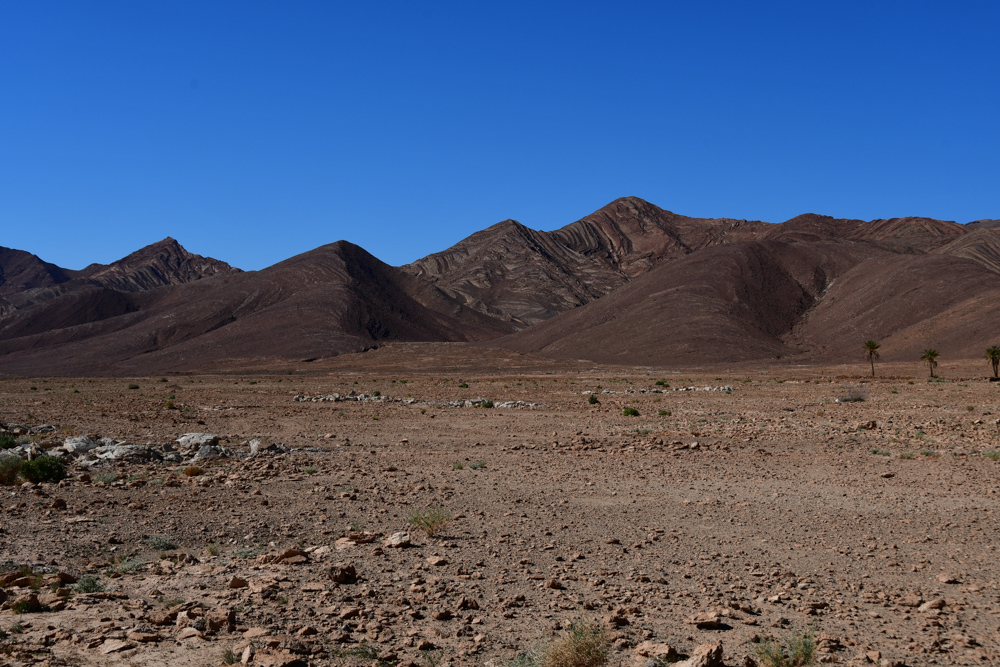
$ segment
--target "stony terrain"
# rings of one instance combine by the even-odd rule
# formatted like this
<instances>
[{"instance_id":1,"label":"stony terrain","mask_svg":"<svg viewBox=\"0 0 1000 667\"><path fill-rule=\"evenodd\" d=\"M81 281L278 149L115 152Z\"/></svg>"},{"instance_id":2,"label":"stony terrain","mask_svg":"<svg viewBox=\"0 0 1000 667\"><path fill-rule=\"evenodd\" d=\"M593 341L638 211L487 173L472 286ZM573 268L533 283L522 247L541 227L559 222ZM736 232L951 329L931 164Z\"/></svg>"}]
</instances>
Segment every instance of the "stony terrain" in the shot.
<instances>
[{"instance_id":1,"label":"stony terrain","mask_svg":"<svg viewBox=\"0 0 1000 667\"><path fill-rule=\"evenodd\" d=\"M399 665L500 665L578 618L603 625L613 641L612 664L642 665L665 644L688 656L700 646L721 642L726 665L745 665L761 638L812 630L824 664L991 664L999 659L1000 566L996 565L998 384L986 381L986 362L942 364L933 383L919 365L880 365L873 381L864 366L703 368L677 372L562 366L517 367L517 358L490 358L494 371L474 370L478 356L441 357L438 367L419 360L440 348L414 346L392 353L362 355L302 371L103 379L0 379L0 421L25 446L62 454L71 465L62 483L0 487L1 665L220 665L231 659L257 665L369 665L378 660ZM437 507L452 519L431 537L407 519ZM187 433L211 434L207 442L177 441ZM82 435L93 442L73 452Z\"/></svg>"}]
</instances>

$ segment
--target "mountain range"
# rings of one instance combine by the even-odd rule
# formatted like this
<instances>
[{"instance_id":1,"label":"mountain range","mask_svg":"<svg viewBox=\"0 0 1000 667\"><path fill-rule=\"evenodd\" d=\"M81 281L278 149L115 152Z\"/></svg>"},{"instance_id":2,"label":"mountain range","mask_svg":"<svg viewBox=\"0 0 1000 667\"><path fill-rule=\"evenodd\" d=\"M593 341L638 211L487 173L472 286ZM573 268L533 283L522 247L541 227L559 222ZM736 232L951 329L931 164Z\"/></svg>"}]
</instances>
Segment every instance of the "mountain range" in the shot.
<instances>
[{"instance_id":1,"label":"mountain range","mask_svg":"<svg viewBox=\"0 0 1000 667\"><path fill-rule=\"evenodd\" d=\"M367 350L392 341L469 342L544 356L614 364L665 366L787 358L803 363L859 361L864 339L880 339L884 359L916 359L925 347L936 347L945 358L972 358L1000 340L1000 220L984 220L966 224L915 217L865 221L806 214L781 223L683 217L635 197L625 197L559 229L542 233L509 219L474 234L449 248L402 267L389 266L346 240L326 245L258 271L241 271L219 260L193 255L170 237L108 265L94 264L78 272L61 268L25 251L0 247L0 372L35 375L139 374L312 360Z\"/></svg>"}]
</instances>

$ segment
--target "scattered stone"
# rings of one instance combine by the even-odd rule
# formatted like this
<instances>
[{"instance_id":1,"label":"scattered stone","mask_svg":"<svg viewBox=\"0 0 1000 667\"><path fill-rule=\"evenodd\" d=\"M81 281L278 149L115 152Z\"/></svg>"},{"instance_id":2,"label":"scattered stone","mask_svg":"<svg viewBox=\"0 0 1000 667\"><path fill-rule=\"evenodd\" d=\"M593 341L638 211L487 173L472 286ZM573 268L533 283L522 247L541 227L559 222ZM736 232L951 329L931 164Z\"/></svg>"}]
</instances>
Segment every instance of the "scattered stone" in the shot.
<instances>
[{"instance_id":1,"label":"scattered stone","mask_svg":"<svg viewBox=\"0 0 1000 667\"><path fill-rule=\"evenodd\" d=\"M205 433L188 433L180 436L176 441L178 448L182 451L196 451L203 447L217 445L219 441L218 436Z\"/></svg>"},{"instance_id":2,"label":"scattered stone","mask_svg":"<svg viewBox=\"0 0 1000 667\"><path fill-rule=\"evenodd\" d=\"M633 649L633 658L637 665L645 666L647 660L654 660L659 665L677 662L677 653L676 649L668 644L656 643L647 640L640 643Z\"/></svg>"},{"instance_id":3,"label":"scattered stone","mask_svg":"<svg viewBox=\"0 0 1000 667\"><path fill-rule=\"evenodd\" d=\"M410 534L406 532L397 532L388 537L384 542L384 546L390 548L401 548L410 546L411 542Z\"/></svg>"},{"instance_id":4,"label":"scattered stone","mask_svg":"<svg viewBox=\"0 0 1000 667\"><path fill-rule=\"evenodd\" d=\"M219 458L227 458L232 456L232 452L226 448L218 445L205 445L200 447L191 462L194 462L206 459Z\"/></svg>"},{"instance_id":5,"label":"scattered stone","mask_svg":"<svg viewBox=\"0 0 1000 667\"><path fill-rule=\"evenodd\" d=\"M716 629L721 625L722 621L721 617L718 613L712 612L702 612L689 617L686 621L686 623L693 625L700 629Z\"/></svg>"},{"instance_id":6,"label":"scattered stone","mask_svg":"<svg viewBox=\"0 0 1000 667\"><path fill-rule=\"evenodd\" d=\"M717 642L713 644L703 644L698 646L693 652L689 659L676 663L674 667L725 667L722 660L723 652L723 646L721 642Z\"/></svg>"},{"instance_id":7,"label":"scattered stone","mask_svg":"<svg viewBox=\"0 0 1000 667\"><path fill-rule=\"evenodd\" d=\"M937 598L925 602L919 606L918 611L924 612L942 609L946 606L946 601L942 598Z\"/></svg>"},{"instance_id":8,"label":"scattered stone","mask_svg":"<svg viewBox=\"0 0 1000 667\"><path fill-rule=\"evenodd\" d=\"M259 652L254 656L253 660L255 667L307 667L307 662L289 651L285 650L277 653L267 652Z\"/></svg>"},{"instance_id":9,"label":"scattered stone","mask_svg":"<svg viewBox=\"0 0 1000 667\"><path fill-rule=\"evenodd\" d=\"M426 561L429 565L437 567L446 565L450 562L446 558L438 556L431 556L426 559Z\"/></svg>"},{"instance_id":10,"label":"scattered stone","mask_svg":"<svg viewBox=\"0 0 1000 667\"><path fill-rule=\"evenodd\" d=\"M243 588L248 586L248 582L245 580L237 576L233 576L228 582L227 586L232 589Z\"/></svg>"},{"instance_id":11,"label":"scattered stone","mask_svg":"<svg viewBox=\"0 0 1000 667\"><path fill-rule=\"evenodd\" d=\"M328 573L329 578L337 584L351 584L355 582L357 578L357 573L355 567L350 564L336 564L331 567Z\"/></svg>"},{"instance_id":12,"label":"scattered stone","mask_svg":"<svg viewBox=\"0 0 1000 667\"><path fill-rule=\"evenodd\" d=\"M959 579L956 575L949 573L942 573L937 575L936 579L939 583L946 584L956 584L961 583Z\"/></svg>"},{"instance_id":13,"label":"scattered stone","mask_svg":"<svg viewBox=\"0 0 1000 667\"><path fill-rule=\"evenodd\" d=\"M133 648L135 645L130 642L116 639L107 639L100 645L101 653L106 655L108 654L121 652Z\"/></svg>"}]
</instances>

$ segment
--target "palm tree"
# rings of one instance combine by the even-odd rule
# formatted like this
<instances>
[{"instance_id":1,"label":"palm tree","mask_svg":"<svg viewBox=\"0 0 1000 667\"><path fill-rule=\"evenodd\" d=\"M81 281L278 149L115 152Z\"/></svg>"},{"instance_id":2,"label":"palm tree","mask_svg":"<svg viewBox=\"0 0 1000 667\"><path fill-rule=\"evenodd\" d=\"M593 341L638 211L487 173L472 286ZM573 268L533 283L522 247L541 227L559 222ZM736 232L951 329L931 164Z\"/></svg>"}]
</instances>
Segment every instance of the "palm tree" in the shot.
<instances>
[{"instance_id":1,"label":"palm tree","mask_svg":"<svg viewBox=\"0 0 1000 667\"><path fill-rule=\"evenodd\" d=\"M872 377L875 377L874 361L879 360L879 354L880 342L870 339L864 342L864 349L866 357L871 362L872 373Z\"/></svg>"},{"instance_id":2,"label":"palm tree","mask_svg":"<svg viewBox=\"0 0 1000 667\"><path fill-rule=\"evenodd\" d=\"M994 345L987 349L985 356L991 364L993 369L994 378L1000 377L999 369L1000 371L1000 346Z\"/></svg>"},{"instance_id":3,"label":"palm tree","mask_svg":"<svg viewBox=\"0 0 1000 667\"><path fill-rule=\"evenodd\" d=\"M940 353L935 348L929 348L924 350L921 360L925 360L928 364L931 378L935 377L934 370L938 364L936 360Z\"/></svg>"}]
</instances>

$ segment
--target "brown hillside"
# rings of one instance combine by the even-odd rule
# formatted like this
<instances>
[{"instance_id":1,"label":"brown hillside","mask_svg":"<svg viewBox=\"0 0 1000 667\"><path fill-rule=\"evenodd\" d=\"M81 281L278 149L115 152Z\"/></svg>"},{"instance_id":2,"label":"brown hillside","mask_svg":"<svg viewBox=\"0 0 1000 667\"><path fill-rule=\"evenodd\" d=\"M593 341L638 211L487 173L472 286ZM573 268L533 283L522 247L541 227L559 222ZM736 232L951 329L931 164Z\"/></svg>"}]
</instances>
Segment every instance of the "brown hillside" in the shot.
<instances>
[{"instance_id":1,"label":"brown hillside","mask_svg":"<svg viewBox=\"0 0 1000 667\"><path fill-rule=\"evenodd\" d=\"M180 285L167 286L132 297L134 309L106 318L17 337L4 330L0 348L4 370L56 375L125 372L155 372L195 368L230 359L274 357L292 359L315 358L361 350L385 340L466 340L494 332L476 320L482 316L459 309L458 314L438 312L422 305L407 290L415 290L410 278L351 244L338 241L257 272L226 274ZM65 295L63 303L75 295Z\"/></svg>"}]
</instances>

